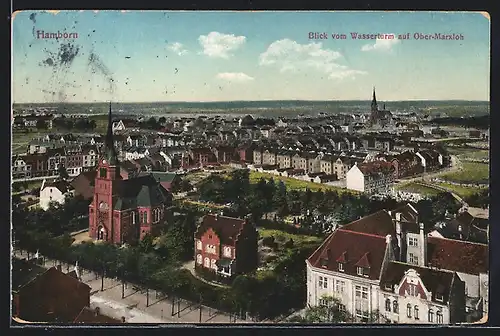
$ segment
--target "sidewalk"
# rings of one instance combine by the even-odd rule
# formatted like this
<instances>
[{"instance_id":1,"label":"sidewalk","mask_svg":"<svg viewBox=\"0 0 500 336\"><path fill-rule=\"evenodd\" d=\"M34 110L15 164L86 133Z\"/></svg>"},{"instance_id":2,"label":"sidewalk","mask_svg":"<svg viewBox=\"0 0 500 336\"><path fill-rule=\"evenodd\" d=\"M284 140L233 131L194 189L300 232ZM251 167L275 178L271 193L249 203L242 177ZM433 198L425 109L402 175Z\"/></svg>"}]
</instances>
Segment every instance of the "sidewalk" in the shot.
<instances>
[{"instance_id":1,"label":"sidewalk","mask_svg":"<svg viewBox=\"0 0 500 336\"><path fill-rule=\"evenodd\" d=\"M82 281L91 287L91 308L99 307L103 314L119 319L124 317L128 323L225 323L249 323L249 321L240 320L236 320L228 315L210 307L203 306L201 310L201 322L200 319L200 311L198 303L192 303L181 299L179 304L176 302L174 309L175 315L172 317L172 300L161 293L151 290L149 292L149 306L146 306L147 301L146 292L137 290L139 286L128 283L124 291L125 296L122 300L122 286L121 281L109 278L104 278L104 290L101 292L101 278L96 279L95 273L79 268ZM45 267L50 268L57 264L61 264L63 272L67 272L69 265L69 271L74 270L74 265L70 265L52 260L46 259ZM27 253L21 255L18 250L14 257L23 258L27 258Z\"/></svg>"}]
</instances>

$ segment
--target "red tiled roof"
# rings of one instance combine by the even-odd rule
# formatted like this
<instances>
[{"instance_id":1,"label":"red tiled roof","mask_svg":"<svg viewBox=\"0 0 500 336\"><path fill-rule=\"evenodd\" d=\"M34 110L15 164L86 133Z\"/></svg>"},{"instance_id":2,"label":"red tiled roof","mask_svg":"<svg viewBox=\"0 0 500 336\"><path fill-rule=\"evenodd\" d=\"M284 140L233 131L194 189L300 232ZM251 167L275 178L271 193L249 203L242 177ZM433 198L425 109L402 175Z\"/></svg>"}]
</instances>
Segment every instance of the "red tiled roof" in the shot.
<instances>
[{"instance_id":1,"label":"red tiled roof","mask_svg":"<svg viewBox=\"0 0 500 336\"><path fill-rule=\"evenodd\" d=\"M392 164L388 162L382 161L373 161L371 162L359 164L357 165L360 171L365 175L375 175L381 173L387 173L391 172L394 168Z\"/></svg>"},{"instance_id":2,"label":"red tiled roof","mask_svg":"<svg viewBox=\"0 0 500 336\"><path fill-rule=\"evenodd\" d=\"M247 222L243 219L224 216L218 215L209 214L204 216L202 222L199 226L196 232L196 238L200 239L206 231L210 228L215 231L219 238L222 244L229 245L234 245L237 239L238 234L240 233L244 226Z\"/></svg>"},{"instance_id":3,"label":"red tiled roof","mask_svg":"<svg viewBox=\"0 0 500 336\"><path fill-rule=\"evenodd\" d=\"M312 267L321 268L325 268L331 271L338 271L338 260L343 262L344 273L355 276L357 276L357 267L362 265L357 265L360 261L363 266L369 267L369 279L375 280L379 278L386 250L386 241L384 237L363 233L350 231L342 229L338 229L331 234L324 242L308 259Z\"/></svg>"},{"instance_id":4,"label":"red tiled roof","mask_svg":"<svg viewBox=\"0 0 500 336\"><path fill-rule=\"evenodd\" d=\"M452 286L454 277L457 282L459 279L455 277L456 273L448 271L416 266L394 261L391 261L383 272L381 277L380 286L381 290L391 292L394 290L388 290L387 286L393 288L400 283L408 270L413 269L418 273L421 280L426 289L432 293L431 301L436 301L436 294L439 294L443 296L443 303L447 303L449 298L450 290Z\"/></svg>"},{"instance_id":5,"label":"red tiled roof","mask_svg":"<svg viewBox=\"0 0 500 336\"><path fill-rule=\"evenodd\" d=\"M395 226L391 217L386 210L381 210L370 215L364 217L349 224L346 225L341 229L380 236L385 238L387 235L391 235L395 234Z\"/></svg>"},{"instance_id":6,"label":"red tiled roof","mask_svg":"<svg viewBox=\"0 0 500 336\"><path fill-rule=\"evenodd\" d=\"M462 241L433 237L428 237L427 251L427 258L429 266L461 273L474 274L484 273L488 272L489 266L488 247L487 245Z\"/></svg>"}]
</instances>

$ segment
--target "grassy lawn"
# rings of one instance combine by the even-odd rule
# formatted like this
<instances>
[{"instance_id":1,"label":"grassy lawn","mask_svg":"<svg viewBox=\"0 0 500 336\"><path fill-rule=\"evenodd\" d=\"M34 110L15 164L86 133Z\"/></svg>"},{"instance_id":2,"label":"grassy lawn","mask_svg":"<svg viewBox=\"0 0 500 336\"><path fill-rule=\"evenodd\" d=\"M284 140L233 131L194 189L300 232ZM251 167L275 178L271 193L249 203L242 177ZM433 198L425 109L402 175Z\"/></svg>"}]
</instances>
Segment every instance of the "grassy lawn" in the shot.
<instances>
[{"instance_id":1,"label":"grassy lawn","mask_svg":"<svg viewBox=\"0 0 500 336\"><path fill-rule=\"evenodd\" d=\"M396 187L397 190L400 191L408 192L412 193L416 193L429 196L435 196L439 194L439 191L435 189L415 183L411 183L405 184L401 184Z\"/></svg>"},{"instance_id":2,"label":"grassy lawn","mask_svg":"<svg viewBox=\"0 0 500 336\"><path fill-rule=\"evenodd\" d=\"M275 240L279 242L285 242L292 239L296 245L300 245L314 243L321 243L322 239L318 237L314 236L294 234L289 233L279 230L278 230L260 228L258 229L260 238L271 237L269 236L274 236Z\"/></svg>"},{"instance_id":3,"label":"grassy lawn","mask_svg":"<svg viewBox=\"0 0 500 336\"><path fill-rule=\"evenodd\" d=\"M455 182L472 183L486 183L489 179L489 164L467 162L463 162L462 165L463 168L459 171L442 175L442 178L446 180Z\"/></svg>"},{"instance_id":4,"label":"grassy lawn","mask_svg":"<svg viewBox=\"0 0 500 336\"><path fill-rule=\"evenodd\" d=\"M459 186L451 184L443 183L439 183L435 185L437 185L447 189L448 190L452 191L461 197L465 198L477 193L481 191L483 189L479 188L471 188Z\"/></svg>"},{"instance_id":5,"label":"grassy lawn","mask_svg":"<svg viewBox=\"0 0 500 336\"><path fill-rule=\"evenodd\" d=\"M477 159L479 160L484 159L488 159L489 157L489 151L487 150L483 150L468 148L450 148L448 149L450 153L451 154L456 155L461 159Z\"/></svg>"},{"instance_id":6,"label":"grassy lawn","mask_svg":"<svg viewBox=\"0 0 500 336\"><path fill-rule=\"evenodd\" d=\"M268 179L272 178L276 181L283 181L287 188L288 189L304 190L308 188L312 191L323 190L334 190L340 193L352 193L357 194L357 192L333 186L306 181L300 180L293 178L279 176L268 173L263 173L254 171L250 171L250 183L257 183L261 178Z\"/></svg>"}]
</instances>

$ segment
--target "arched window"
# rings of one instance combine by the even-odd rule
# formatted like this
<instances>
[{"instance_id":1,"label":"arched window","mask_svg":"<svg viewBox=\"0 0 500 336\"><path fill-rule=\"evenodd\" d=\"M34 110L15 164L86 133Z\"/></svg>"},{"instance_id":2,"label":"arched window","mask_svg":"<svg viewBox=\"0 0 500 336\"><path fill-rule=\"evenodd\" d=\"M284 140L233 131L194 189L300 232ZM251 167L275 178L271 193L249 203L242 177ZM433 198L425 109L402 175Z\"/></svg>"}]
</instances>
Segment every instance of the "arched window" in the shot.
<instances>
[{"instance_id":1,"label":"arched window","mask_svg":"<svg viewBox=\"0 0 500 336\"><path fill-rule=\"evenodd\" d=\"M216 270L217 268L216 261L217 260L213 259L211 261L211 268Z\"/></svg>"},{"instance_id":2,"label":"arched window","mask_svg":"<svg viewBox=\"0 0 500 336\"><path fill-rule=\"evenodd\" d=\"M210 268L210 259L207 257L205 257L204 261L204 265L206 268Z\"/></svg>"},{"instance_id":3,"label":"arched window","mask_svg":"<svg viewBox=\"0 0 500 336\"><path fill-rule=\"evenodd\" d=\"M415 320L419 320L419 310L418 306L415 306L414 309L414 316Z\"/></svg>"},{"instance_id":4,"label":"arched window","mask_svg":"<svg viewBox=\"0 0 500 336\"><path fill-rule=\"evenodd\" d=\"M398 301L396 300L394 300L393 303L393 312L395 313L399 313Z\"/></svg>"},{"instance_id":5,"label":"arched window","mask_svg":"<svg viewBox=\"0 0 500 336\"><path fill-rule=\"evenodd\" d=\"M136 213L134 210L132 213L132 224L136 224Z\"/></svg>"},{"instance_id":6,"label":"arched window","mask_svg":"<svg viewBox=\"0 0 500 336\"><path fill-rule=\"evenodd\" d=\"M197 262L200 266L202 263L202 256L203 255L199 254L197 256Z\"/></svg>"},{"instance_id":7,"label":"arched window","mask_svg":"<svg viewBox=\"0 0 500 336\"><path fill-rule=\"evenodd\" d=\"M443 316L441 311L437 311L436 316L437 322L438 324L442 324L443 322Z\"/></svg>"},{"instance_id":8,"label":"arched window","mask_svg":"<svg viewBox=\"0 0 500 336\"><path fill-rule=\"evenodd\" d=\"M407 306L407 317L410 318L412 317L412 308L410 303L408 303Z\"/></svg>"},{"instance_id":9,"label":"arched window","mask_svg":"<svg viewBox=\"0 0 500 336\"><path fill-rule=\"evenodd\" d=\"M385 302L385 307L386 311L390 312L391 310L391 302L389 298L387 298Z\"/></svg>"},{"instance_id":10,"label":"arched window","mask_svg":"<svg viewBox=\"0 0 500 336\"><path fill-rule=\"evenodd\" d=\"M434 322L434 313L432 308L430 308L428 312L428 321L430 322Z\"/></svg>"}]
</instances>

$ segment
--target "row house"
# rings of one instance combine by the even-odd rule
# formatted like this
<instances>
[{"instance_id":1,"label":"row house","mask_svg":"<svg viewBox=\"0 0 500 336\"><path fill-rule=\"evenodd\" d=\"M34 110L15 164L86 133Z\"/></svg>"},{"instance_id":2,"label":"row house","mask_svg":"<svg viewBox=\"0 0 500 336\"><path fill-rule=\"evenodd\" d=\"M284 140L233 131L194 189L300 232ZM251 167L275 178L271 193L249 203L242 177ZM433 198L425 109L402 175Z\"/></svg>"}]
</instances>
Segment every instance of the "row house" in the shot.
<instances>
[{"instance_id":1,"label":"row house","mask_svg":"<svg viewBox=\"0 0 500 336\"><path fill-rule=\"evenodd\" d=\"M253 140L253 137L251 132L247 129L237 129L233 131L234 136L236 140L245 141Z\"/></svg>"},{"instance_id":2,"label":"row house","mask_svg":"<svg viewBox=\"0 0 500 336\"><path fill-rule=\"evenodd\" d=\"M223 164L227 164L234 160L235 155L235 151L233 147L227 146L219 146L213 148L213 152L216 158L217 162Z\"/></svg>"},{"instance_id":3,"label":"row house","mask_svg":"<svg viewBox=\"0 0 500 336\"><path fill-rule=\"evenodd\" d=\"M426 172L437 170L443 166L443 155L438 152L434 150L430 150L424 149L426 150L419 150L416 154L420 160L420 163L423 167Z\"/></svg>"},{"instance_id":4,"label":"row house","mask_svg":"<svg viewBox=\"0 0 500 336\"><path fill-rule=\"evenodd\" d=\"M28 165L25 159L26 155L18 155L12 157L12 178L14 179L29 178L31 177L31 172L32 171L28 170Z\"/></svg>"},{"instance_id":5,"label":"row house","mask_svg":"<svg viewBox=\"0 0 500 336\"><path fill-rule=\"evenodd\" d=\"M221 140L227 142L232 142L236 140L236 137L232 131L227 130L223 130L219 132Z\"/></svg>"},{"instance_id":6,"label":"row house","mask_svg":"<svg viewBox=\"0 0 500 336\"><path fill-rule=\"evenodd\" d=\"M323 156L323 154L321 153L317 153L312 151L310 152L302 154L307 157L307 165L308 163L307 169L307 173L317 173L321 172L321 160Z\"/></svg>"},{"instance_id":7,"label":"row house","mask_svg":"<svg viewBox=\"0 0 500 336\"><path fill-rule=\"evenodd\" d=\"M219 136L218 132L214 131L206 131L201 135L205 138L204 139L210 142L214 142L220 140L220 136Z\"/></svg>"},{"instance_id":8,"label":"row house","mask_svg":"<svg viewBox=\"0 0 500 336\"><path fill-rule=\"evenodd\" d=\"M371 162L356 164L346 173L346 185L347 189L373 194L382 194L389 193L393 185L394 179L394 173L393 175L394 168L391 163L380 161L373 161Z\"/></svg>"},{"instance_id":9,"label":"row house","mask_svg":"<svg viewBox=\"0 0 500 336\"><path fill-rule=\"evenodd\" d=\"M361 140L362 147L366 149L372 149L389 152L393 150L395 145L395 141L394 139L390 137L376 136L368 134L364 136Z\"/></svg>"},{"instance_id":10,"label":"row house","mask_svg":"<svg viewBox=\"0 0 500 336\"><path fill-rule=\"evenodd\" d=\"M464 289L465 285L454 269L438 269L427 266L426 261L428 247L423 225L419 223L418 212L408 204L392 211L382 210L362 218L334 231L306 261L307 271L307 302L310 307L324 304L324 296L335 296L340 302L340 308L349 312L360 322L367 322L373 313L379 312L380 322L445 324L465 321Z\"/></svg>"},{"instance_id":11,"label":"row house","mask_svg":"<svg viewBox=\"0 0 500 336\"><path fill-rule=\"evenodd\" d=\"M37 140L31 140L28 145L28 149L27 150L28 154L33 154L40 153L38 154L46 153L48 149L52 149L65 147L63 142L51 140L49 141L44 140L40 140L36 139Z\"/></svg>"},{"instance_id":12,"label":"row house","mask_svg":"<svg viewBox=\"0 0 500 336\"><path fill-rule=\"evenodd\" d=\"M336 160L333 165L333 170L332 174L335 174L338 178L342 180L347 178L347 174L354 165L363 162L364 160L360 158L356 158L344 156L339 156Z\"/></svg>"},{"instance_id":13,"label":"row house","mask_svg":"<svg viewBox=\"0 0 500 336\"><path fill-rule=\"evenodd\" d=\"M288 150L281 150L277 153L276 158L276 165L278 165L280 169L281 168L291 168L292 166L292 152Z\"/></svg>"},{"instance_id":14,"label":"row house","mask_svg":"<svg viewBox=\"0 0 500 336\"><path fill-rule=\"evenodd\" d=\"M27 154L23 159L26 164L26 178L34 177L38 177L50 175L48 169L49 158L47 152L42 154Z\"/></svg>"},{"instance_id":15,"label":"row house","mask_svg":"<svg viewBox=\"0 0 500 336\"><path fill-rule=\"evenodd\" d=\"M129 135L126 139L127 144L132 147L141 147L147 145L147 137L141 134L131 134L133 135Z\"/></svg>"},{"instance_id":16,"label":"row house","mask_svg":"<svg viewBox=\"0 0 500 336\"><path fill-rule=\"evenodd\" d=\"M269 165L273 166L277 164L277 151L273 149L267 149L262 152L262 165Z\"/></svg>"},{"instance_id":17,"label":"row house","mask_svg":"<svg viewBox=\"0 0 500 336\"><path fill-rule=\"evenodd\" d=\"M177 135L172 135L168 134L170 135L165 135L157 137L155 140L155 145L162 147L176 147L180 146L180 144L181 136Z\"/></svg>"},{"instance_id":18,"label":"row house","mask_svg":"<svg viewBox=\"0 0 500 336\"><path fill-rule=\"evenodd\" d=\"M57 175L60 168L60 166L66 167L66 154L64 148L59 148L55 149L49 149L47 150L48 162L48 167L49 175Z\"/></svg>"},{"instance_id":19,"label":"row house","mask_svg":"<svg viewBox=\"0 0 500 336\"><path fill-rule=\"evenodd\" d=\"M216 214L210 214L204 216L194 235L195 270L202 270L213 274L220 279L230 279L239 274L252 272L256 270L258 263L258 233L254 225L246 219L242 219L223 216Z\"/></svg>"},{"instance_id":20,"label":"row house","mask_svg":"<svg viewBox=\"0 0 500 336\"><path fill-rule=\"evenodd\" d=\"M213 152L208 148L204 147L200 147L198 148L193 148L188 151L188 155L190 160L190 163L195 166L204 166L217 163L217 159Z\"/></svg>"},{"instance_id":21,"label":"row house","mask_svg":"<svg viewBox=\"0 0 500 336\"><path fill-rule=\"evenodd\" d=\"M246 144L240 145L237 149L238 156L240 161L243 162L253 162L253 153L256 147L256 146L253 142L250 144Z\"/></svg>"},{"instance_id":22,"label":"row house","mask_svg":"<svg viewBox=\"0 0 500 336\"><path fill-rule=\"evenodd\" d=\"M399 178L411 176L419 174L423 172L423 167L419 158L414 152L408 151L399 154L387 161L393 165L394 169L394 178L398 179Z\"/></svg>"},{"instance_id":23,"label":"row house","mask_svg":"<svg viewBox=\"0 0 500 336\"><path fill-rule=\"evenodd\" d=\"M122 154L125 160L135 160L140 159L145 157L147 153L147 149L143 147L140 147L132 146L122 150Z\"/></svg>"},{"instance_id":24,"label":"row house","mask_svg":"<svg viewBox=\"0 0 500 336\"><path fill-rule=\"evenodd\" d=\"M65 168L69 176L76 176L82 172L83 168L83 155L81 146L65 146L64 149L65 150L66 162Z\"/></svg>"},{"instance_id":25,"label":"row house","mask_svg":"<svg viewBox=\"0 0 500 336\"><path fill-rule=\"evenodd\" d=\"M320 171L324 173L329 175L334 174L334 169L335 163L338 158L339 157L333 156L329 153L327 153L321 158L320 163Z\"/></svg>"}]
</instances>

